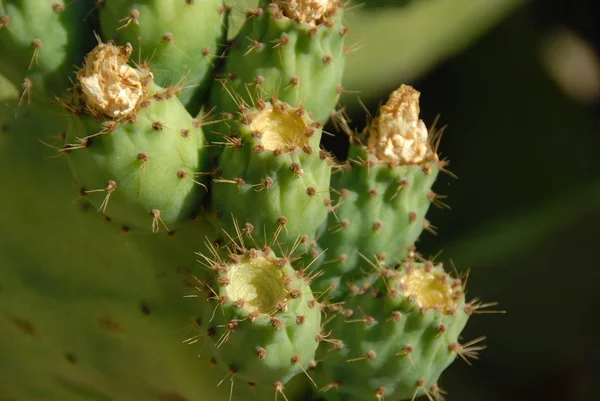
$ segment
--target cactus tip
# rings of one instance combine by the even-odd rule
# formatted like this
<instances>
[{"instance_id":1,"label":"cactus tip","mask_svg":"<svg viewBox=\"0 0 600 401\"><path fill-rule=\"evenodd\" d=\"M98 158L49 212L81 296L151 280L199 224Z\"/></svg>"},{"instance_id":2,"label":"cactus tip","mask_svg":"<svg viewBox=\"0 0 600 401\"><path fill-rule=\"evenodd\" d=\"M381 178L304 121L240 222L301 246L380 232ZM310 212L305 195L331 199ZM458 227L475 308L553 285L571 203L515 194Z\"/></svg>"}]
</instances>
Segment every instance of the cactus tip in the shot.
<instances>
[{"instance_id":1,"label":"cactus tip","mask_svg":"<svg viewBox=\"0 0 600 401\"><path fill-rule=\"evenodd\" d=\"M420 93L411 86L403 85L391 94L386 104L382 107L379 115L373 122L369 130L368 148L380 161L399 164L417 164L425 160L430 150L427 129L423 121L419 119L419 101Z\"/></svg>"},{"instance_id":2,"label":"cactus tip","mask_svg":"<svg viewBox=\"0 0 600 401\"><path fill-rule=\"evenodd\" d=\"M133 112L143 97L144 93L142 79L137 71L126 64L133 50L130 44L118 47L111 44L101 43L86 56L84 67L78 71L77 75L88 109L113 118L125 117Z\"/></svg>"}]
</instances>

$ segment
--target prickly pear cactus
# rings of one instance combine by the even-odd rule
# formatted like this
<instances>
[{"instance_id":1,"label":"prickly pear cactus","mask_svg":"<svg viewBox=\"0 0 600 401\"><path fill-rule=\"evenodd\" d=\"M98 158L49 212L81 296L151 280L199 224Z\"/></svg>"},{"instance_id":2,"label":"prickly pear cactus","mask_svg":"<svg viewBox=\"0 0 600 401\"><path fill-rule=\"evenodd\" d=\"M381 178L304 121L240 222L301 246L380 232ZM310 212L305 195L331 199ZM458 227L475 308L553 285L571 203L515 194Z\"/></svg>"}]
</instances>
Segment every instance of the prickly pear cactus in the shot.
<instances>
[{"instance_id":1,"label":"prickly pear cactus","mask_svg":"<svg viewBox=\"0 0 600 401\"><path fill-rule=\"evenodd\" d=\"M336 133L339 143L350 142L348 159L338 160L323 144L324 125L337 110L345 59L344 4L334 0L263 0L245 11L243 24L237 34L228 29L229 13L243 4L223 4L221 0L73 1L5 0L0 1L0 165L4 189L0 198L0 225L10 228L0 244L0 400L23 401L167 401L271 399L328 400L441 399L438 378L457 356L467 361L483 348L478 339L463 343L458 339L470 315L489 305L465 299L465 279L449 275L440 263L423 260L415 245L423 229L433 229L425 217L430 204L440 203L433 187L439 172L446 172L447 163L436 155L440 133L419 119L419 91L404 85L394 92L366 128Z\"/></svg>"}]
</instances>

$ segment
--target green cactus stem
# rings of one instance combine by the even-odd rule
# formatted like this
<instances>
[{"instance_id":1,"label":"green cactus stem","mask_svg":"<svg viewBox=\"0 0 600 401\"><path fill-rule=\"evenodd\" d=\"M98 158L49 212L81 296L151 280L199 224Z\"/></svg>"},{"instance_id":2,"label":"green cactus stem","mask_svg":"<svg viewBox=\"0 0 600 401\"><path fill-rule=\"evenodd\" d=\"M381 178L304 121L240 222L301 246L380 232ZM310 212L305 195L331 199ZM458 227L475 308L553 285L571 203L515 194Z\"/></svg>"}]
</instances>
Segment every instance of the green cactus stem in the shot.
<instances>
[{"instance_id":1,"label":"green cactus stem","mask_svg":"<svg viewBox=\"0 0 600 401\"><path fill-rule=\"evenodd\" d=\"M212 346L210 351L218 368L231 376L231 380L243 380L252 386L259 384L274 386L277 392L283 392L284 385L293 377L307 370L314 362L321 322L321 309L310 289L308 282L298 276L290 263L290 257L277 257L271 249L246 248L241 242L230 246L228 258L223 260L215 249L210 255L201 255L205 264L214 272L214 278L205 284L203 289L209 301L202 306L201 326L206 332L207 340Z\"/></svg>"},{"instance_id":2,"label":"green cactus stem","mask_svg":"<svg viewBox=\"0 0 600 401\"><path fill-rule=\"evenodd\" d=\"M70 80L75 67L80 64L83 57L94 45L94 39L91 31L81 32L73 21L84 21L89 11L86 1L68 0L57 1L39 0L5 0L0 3L0 55L0 73L22 90L21 105L39 101L46 104L53 101L55 96L63 96L71 85Z\"/></svg>"},{"instance_id":3,"label":"green cactus stem","mask_svg":"<svg viewBox=\"0 0 600 401\"><path fill-rule=\"evenodd\" d=\"M431 262L419 263L405 262L398 270L381 269L358 281L352 294L345 302L341 311L329 327L336 337L335 347L320 349L319 355L324 361L318 366L322 397L326 400L378 400L385 399L404 400L426 395L431 399L437 399L442 394L437 382L442 372L459 356L464 359L476 357L478 351L485 348L479 344L480 339L463 344L459 343L459 336L473 310L473 303L465 303L463 281L449 277L441 265L435 265Z\"/></svg>"},{"instance_id":4,"label":"green cactus stem","mask_svg":"<svg viewBox=\"0 0 600 401\"><path fill-rule=\"evenodd\" d=\"M164 87L175 85L179 88L177 95L186 108L195 113L200 109L201 102L210 84L211 71L220 57L221 45L225 38L227 9L223 6L223 0L188 1L184 0L112 0L102 2L100 7L100 22L105 38L113 39L119 43L134 43L139 50L139 64L149 66L152 70L157 84Z\"/></svg>"},{"instance_id":5,"label":"green cactus stem","mask_svg":"<svg viewBox=\"0 0 600 401\"><path fill-rule=\"evenodd\" d=\"M215 211L220 216L225 229L232 230L234 218L243 226L249 227L255 238L264 238L289 246L301 237L307 240L314 237L315 230L326 219L329 199L329 183L332 161L328 153L319 149L321 128L319 123L311 120L303 108L293 107L281 102L273 104L260 101L253 107L242 106L240 117L231 123L231 135L226 138L226 144L218 165L218 178L214 179L211 192L211 203Z\"/></svg>"},{"instance_id":6,"label":"green cactus stem","mask_svg":"<svg viewBox=\"0 0 600 401\"><path fill-rule=\"evenodd\" d=\"M341 90L341 81L345 62L344 41L346 30L341 23L343 11L341 3L337 1L276 1L261 1L261 8L250 10L245 23L227 52L225 61L217 73L221 82L212 86L209 103L224 118L237 111L240 103L250 104L257 99L269 100L274 97L291 105L303 107L314 120L322 122L327 121L338 100ZM208 133L210 142L222 140L219 135ZM213 130L227 134L227 128L222 124Z\"/></svg>"},{"instance_id":7,"label":"green cactus stem","mask_svg":"<svg viewBox=\"0 0 600 401\"><path fill-rule=\"evenodd\" d=\"M153 83L151 72L132 69L126 63L132 51L131 46L117 47L110 44L99 44L86 58L86 65L77 74L79 81L73 91L73 100L64 105L72 114L67 132L67 145L61 150L67 154L82 195L86 195L97 209L121 224L156 231L162 229L170 230L191 219L206 191L199 175L204 168L203 133L173 93L172 88L162 89Z\"/></svg>"},{"instance_id":8,"label":"green cactus stem","mask_svg":"<svg viewBox=\"0 0 600 401\"><path fill-rule=\"evenodd\" d=\"M436 151L439 133L434 131L428 133L423 121L419 120L419 92L408 86L402 86L392 94L378 115L360 137L353 137L345 172L332 175L332 204L327 222L321 227L310 257L314 258L326 249L325 255L316 262L322 269L322 275L313 283L316 291L330 290L329 295L335 298L348 292L347 282L353 282L362 272L355 267L365 258L378 265L391 266L414 254L414 244L425 227L429 228L425 215L435 196L431 189L440 169L447 163L439 160Z\"/></svg>"}]
</instances>

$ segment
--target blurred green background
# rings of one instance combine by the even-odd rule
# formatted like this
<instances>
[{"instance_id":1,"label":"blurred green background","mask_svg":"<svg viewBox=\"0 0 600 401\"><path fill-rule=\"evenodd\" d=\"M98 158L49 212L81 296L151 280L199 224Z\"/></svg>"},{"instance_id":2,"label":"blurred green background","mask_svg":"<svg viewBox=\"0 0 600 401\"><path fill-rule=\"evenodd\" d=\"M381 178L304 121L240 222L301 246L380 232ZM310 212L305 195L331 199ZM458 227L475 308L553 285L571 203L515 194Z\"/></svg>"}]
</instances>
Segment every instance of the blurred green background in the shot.
<instances>
[{"instance_id":1,"label":"blurred green background","mask_svg":"<svg viewBox=\"0 0 600 401\"><path fill-rule=\"evenodd\" d=\"M445 196L451 210L432 209L428 216L439 232L435 236L425 232L418 245L423 255L436 255L448 264L452 261L460 271L470 269L469 296L497 302L506 314L474 316L467 327L465 340L486 334L488 347L471 367L459 361L443 375L440 385L449 392L448 400L595 400L600 376L600 350L596 320L600 305L600 267L596 251L600 237L600 100L600 36L591 0L367 0L362 4L350 6L348 17L350 49L343 102L355 128L362 129L367 119L358 98L373 115L391 90L406 82L421 91L421 116L429 126L439 114L439 123L447 126L440 148L458 179L442 175L434 189ZM75 194L65 195L70 179L65 173L53 182L42 181L35 191L28 185L28 177L11 175L18 164L0 161L0 170L5 173L0 191L0 253L9 260L43 261L50 253L59 263L61 257L78 258L78 253L94 255L95 251L46 237L43 230L61 224L73 205L48 205L45 199L75 200ZM12 142L5 113L0 123L0 147L15 159L38 158L41 177L59 171L66 173L66 166L50 159L53 153L36 139L19 138ZM1 105L5 111L14 108L16 91L0 90ZM36 206L22 212L13 208L26 201ZM37 255L31 251L30 243L43 243ZM89 224L72 228L72 239ZM344 147L327 142L343 157ZM27 227L40 227L34 235ZM45 193L44 199L31 194Z\"/></svg>"}]
</instances>

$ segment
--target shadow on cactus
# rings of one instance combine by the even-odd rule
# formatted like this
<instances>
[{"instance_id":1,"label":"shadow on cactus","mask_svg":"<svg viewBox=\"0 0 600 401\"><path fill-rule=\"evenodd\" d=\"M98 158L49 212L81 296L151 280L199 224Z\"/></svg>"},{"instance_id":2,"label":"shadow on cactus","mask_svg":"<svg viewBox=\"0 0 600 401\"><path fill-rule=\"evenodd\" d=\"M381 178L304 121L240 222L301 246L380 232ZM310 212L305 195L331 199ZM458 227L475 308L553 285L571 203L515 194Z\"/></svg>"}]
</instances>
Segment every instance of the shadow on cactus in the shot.
<instances>
[{"instance_id":1,"label":"shadow on cactus","mask_svg":"<svg viewBox=\"0 0 600 401\"><path fill-rule=\"evenodd\" d=\"M331 0L261 1L258 8L250 9L239 34L227 43L226 8L220 1L92 1L54 2L15 0L0 3L0 51L16 55L0 63L2 74L17 87L30 80L22 97L1 113L10 130L23 130L15 140L58 138L57 154L66 156L76 182L75 188L61 187L46 200L80 198L108 223L69 211L64 226L81 226L86 238L67 233L64 241L93 243L97 248L85 256L45 255L61 261L50 269L12 264L0 269L0 284L11 285L2 302L2 337L0 377L37 377L37 381L0 379L0 398L24 400L156 400L160 401L257 399L400 400L424 395L436 401L446 393L437 385L440 375L456 357L475 360L483 338L461 343L460 334L470 315L493 305L465 299L466 277L451 276L439 263L423 259L415 245L423 229L435 230L425 217L430 204L444 205L432 187L439 172L447 172L447 163L436 155L441 131L427 128L419 118L419 91L404 85L396 90L364 130L356 133L337 110L345 56L342 3ZM324 126L332 114L345 129L334 136L340 143L349 142L348 160L337 160L322 144ZM18 348L36 350L36 363L19 362ZM85 262L102 255L106 244L116 256L108 262ZM40 167L38 153L25 151L22 161ZM33 21L38 16L55 29L43 33ZM96 32L96 47L81 45ZM47 173L58 179L68 177L55 169ZM81 66L73 77L65 64Z\"/></svg>"}]
</instances>

